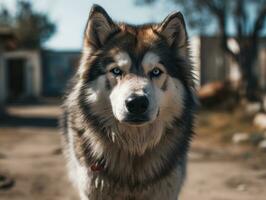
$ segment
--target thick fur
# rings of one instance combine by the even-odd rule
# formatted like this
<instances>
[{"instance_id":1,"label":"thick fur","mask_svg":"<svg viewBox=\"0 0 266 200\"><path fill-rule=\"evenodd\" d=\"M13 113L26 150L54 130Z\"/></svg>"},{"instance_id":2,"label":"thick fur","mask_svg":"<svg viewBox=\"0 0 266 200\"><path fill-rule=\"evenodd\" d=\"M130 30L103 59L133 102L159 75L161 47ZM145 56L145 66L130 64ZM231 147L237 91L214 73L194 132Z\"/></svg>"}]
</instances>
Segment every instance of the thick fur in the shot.
<instances>
[{"instance_id":1,"label":"thick fur","mask_svg":"<svg viewBox=\"0 0 266 200\"><path fill-rule=\"evenodd\" d=\"M83 53L79 69L71 83L63 107L62 125L64 153L67 158L71 180L79 192L82 200L176 200L180 191L185 178L187 154L190 141L193 135L192 131L196 104L193 93L193 80L188 52L187 35L183 18L180 13L171 14L160 24L151 24L140 26L114 23L101 7L96 5L92 9L85 32ZM127 119L128 113L124 102L131 94L138 95L145 95L149 102L144 123L133 124L133 121ZM124 74L115 77L111 70L118 66ZM157 77L152 77L151 73L154 68L161 70L162 74ZM93 170L93 166L100 166L99 170Z\"/></svg>"}]
</instances>

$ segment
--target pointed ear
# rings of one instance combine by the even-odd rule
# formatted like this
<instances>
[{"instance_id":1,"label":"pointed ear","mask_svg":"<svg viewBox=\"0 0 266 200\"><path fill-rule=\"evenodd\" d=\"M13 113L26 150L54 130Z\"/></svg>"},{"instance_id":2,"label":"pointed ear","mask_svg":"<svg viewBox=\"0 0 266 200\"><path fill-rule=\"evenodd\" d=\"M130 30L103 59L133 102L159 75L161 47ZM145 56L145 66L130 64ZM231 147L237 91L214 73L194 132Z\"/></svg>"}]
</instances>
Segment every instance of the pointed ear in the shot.
<instances>
[{"instance_id":1,"label":"pointed ear","mask_svg":"<svg viewBox=\"0 0 266 200\"><path fill-rule=\"evenodd\" d=\"M90 48L91 50L95 50L103 46L103 45L107 38L113 31L117 30L117 26L115 24L104 9L100 6L98 5L94 5L91 9L90 13L85 32L84 37L84 47Z\"/></svg>"},{"instance_id":2,"label":"pointed ear","mask_svg":"<svg viewBox=\"0 0 266 200\"><path fill-rule=\"evenodd\" d=\"M176 12L167 16L159 26L158 25L157 32L160 34L166 39L169 46L182 55L182 54L186 53L187 49L187 42L188 38L186 28L185 22L183 16L180 12Z\"/></svg>"}]
</instances>

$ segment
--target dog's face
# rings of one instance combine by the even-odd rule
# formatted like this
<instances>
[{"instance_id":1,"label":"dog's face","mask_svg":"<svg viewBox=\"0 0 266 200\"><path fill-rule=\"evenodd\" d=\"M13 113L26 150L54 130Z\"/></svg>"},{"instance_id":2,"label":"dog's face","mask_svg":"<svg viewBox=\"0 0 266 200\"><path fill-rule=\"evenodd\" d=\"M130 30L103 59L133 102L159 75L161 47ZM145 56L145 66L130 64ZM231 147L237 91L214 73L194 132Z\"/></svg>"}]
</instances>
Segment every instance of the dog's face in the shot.
<instances>
[{"instance_id":1,"label":"dog's face","mask_svg":"<svg viewBox=\"0 0 266 200\"><path fill-rule=\"evenodd\" d=\"M165 128L170 128L183 113L184 106L191 87L191 76L189 60L187 53L187 36L183 16L179 13L170 14L162 23L137 26L114 23L104 10L98 6L94 6L92 10L88 21L84 39L84 48L80 67L78 73L79 78L75 91L78 91L79 103L82 107L82 111L85 117L96 129L103 128L108 131L106 135L110 135L113 141L118 140L117 144L133 153L143 154L147 148L151 148L157 144L163 136Z\"/></svg>"},{"instance_id":2,"label":"dog's face","mask_svg":"<svg viewBox=\"0 0 266 200\"><path fill-rule=\"evenodd\" d=\"M119 122L134 125L140 125L154 121L159 114L163 86L166 81L166 76L164 67L159 62L159 58L154 52L147 52L142 58L138 58L138 56L131 53L129 49L119 50L118 48L114 58L114 62L107 67L107 81L109 82L111 90L110 95L110 100L112 107L113 114Z\"/></svg>"},{"instance_id":3,"label":"dog's face","mask_svg":"<svg viewBox=\"0 0 266 200\"><path fill-rule=\"evenodd\" d=\"M84 42L84 50L81 67L79 72L83 80L83 89L87 86L88 103L94 104L94 112L99 113L107 118L113 116L119 123L134 126L140 126L154 122L159 117L166 121L182 112L184 93L184 85L187 77L184 60L187 52L187 35L182 15L179 13L170 14L161 24L152 24L140 26L133 26L125 24L118 24L114 23L104 10L100 6L95 6L92 10L90 15L85 33Z\"/></svg>"}]
</instances>

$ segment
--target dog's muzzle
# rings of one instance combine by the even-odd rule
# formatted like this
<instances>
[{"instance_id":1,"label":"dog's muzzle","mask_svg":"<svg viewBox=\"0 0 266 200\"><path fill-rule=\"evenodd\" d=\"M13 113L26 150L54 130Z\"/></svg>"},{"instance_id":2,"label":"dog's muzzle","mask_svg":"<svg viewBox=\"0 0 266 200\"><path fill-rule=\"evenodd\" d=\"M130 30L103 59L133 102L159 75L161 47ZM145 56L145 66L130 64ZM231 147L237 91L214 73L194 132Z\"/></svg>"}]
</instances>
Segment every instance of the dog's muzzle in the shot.
<instances>
[{"instance_id":1,"label":"dog's muzzle","mask_svg":"<svg viewBox=\"0 0 266 200\"><path fill-rule=\"evenodd\" d=\"M125 121L126 122L133 124L140 124L149 121L148 117L147 116L147 111L149 106L149 102L148 98L144 95L141 96L137 95L132 95L126 99L125 104L128 111L128 115Z\"/></svg>"},{"instance_id":2,"label":"dog's muzzle","mask_svg":"<svg viewBox=\"0 0 266 200\"><path fill-rule=\"evenodd\" d=\"M126 100L126 104L127 110L128 110L130 114L136 115L140 115L146 112L148 108L149 104L149 101L147 97L145 96L139 96L133 95L135 96L131 96Z\"/></svg>"}]
</instances>

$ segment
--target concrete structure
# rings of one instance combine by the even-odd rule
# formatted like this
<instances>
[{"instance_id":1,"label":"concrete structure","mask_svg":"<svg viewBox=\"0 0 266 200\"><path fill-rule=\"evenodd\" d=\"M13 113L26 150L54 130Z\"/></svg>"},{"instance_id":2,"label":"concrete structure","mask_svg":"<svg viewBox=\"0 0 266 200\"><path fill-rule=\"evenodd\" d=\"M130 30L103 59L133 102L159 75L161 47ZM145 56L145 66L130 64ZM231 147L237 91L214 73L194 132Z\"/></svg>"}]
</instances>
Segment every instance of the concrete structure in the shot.
<instances>
[{"instance_id":1,"label":"concrete structure","mask_svg":"<svg viewBox=\"0 0 266 200\"><path fill-rule=\"evenodd\" d=\"M5 51L0 54L0 102L4 103L5 102L24 100L30 98L39 98L43 96L60 96L64 91L67 82L74 73L79 63L80 51L50 51L28 50L17 50L13 51Z\"/></svg>"},{"instance_id":2,"label":"concrete structure","mask_svg":"<svg viewBox=\"0 0 266 200\"><path fill-rule=\"evenodd\" d=\"M45 96L58 96L63 94L64 93L67 82L72 76L76 70L79 64L80 52L81 51L52 51L48 50L50 51L43 51L42 54L42 65L43 69L42 73L43 83L43 89L42 94Z\"/></svg>"},{"instance_id":3,"label":"concrete structure","mask_svg":"<svg viewBox=\"0 0 266 200\"><path fill-rule=\"evenodd\" d=\"M18 100L22 98L33 97L38 97L41 95L42 87L42 76L41 59L39 51L18 50L20 51L11 51L2 53L0 67L0 101L4 102L10 100Z\"/></svg>"},{"instance_id":4,"label":"concrete structure","mask_svg":"<svg viewBox=\"0 0 266 200\"><path fill-rule=\"evenodd\" d=\"M11 28L3 26L1 26L0 29L0 111L1 109L2 105L5 98L4 95L6 93L5 89L5 81L4 83L3 78L5 75L5 71L3 66L4 64L3 53L12 46L12 41L14 37L13 38L13 33Z\"/></svg>"},{"instance_id":5,"label":"concrete structure","mask_svg":"<svg viewBox=\"0 0 266 200\"><path fill-rule=\"evenodd\" d=\"M191 40L191 46L193 61L195 68L195 72L198 77L198 86L203 85L215 81L219 81L230 80L236 82L240 80L241 76L238 64L233 61L230 57L221 50L219 37L202 36L200 37L193 37ZM266 90L266 38L261 38L259 42L259 51L257 63L255 65L256 69L255 70L257 73L259 78L259 82L262 89ZM228 40L229 46L235 52L239 51L237 44L233 38Z\"/></svg>"},{"instance_id":6,"label":"concrete structure","mask_svg":"<svg viewBox=\"0 0 266 200\"><path fill-rule=\"evenodd\" d=\"M258 66L259 64L261 71L260 69L259 78L260 79L259 83L261 87L265 92L266 90L266 43L262 46L261 44L261 51L259 53Z\"/></svg>"}]
</instances>

